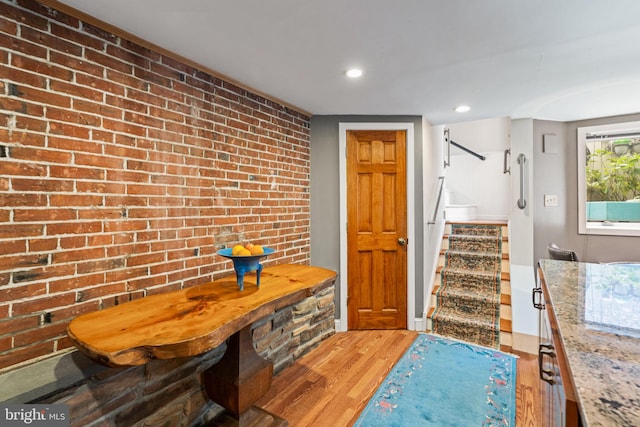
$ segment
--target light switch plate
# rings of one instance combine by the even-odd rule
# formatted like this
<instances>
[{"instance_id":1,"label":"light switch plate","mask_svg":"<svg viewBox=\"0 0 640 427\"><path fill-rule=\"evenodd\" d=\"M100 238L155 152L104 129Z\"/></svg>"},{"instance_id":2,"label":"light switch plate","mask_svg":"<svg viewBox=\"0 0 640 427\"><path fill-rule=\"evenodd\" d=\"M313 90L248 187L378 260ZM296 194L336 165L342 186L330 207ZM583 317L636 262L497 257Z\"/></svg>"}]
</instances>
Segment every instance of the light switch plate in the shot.
<instances>
[{"instance_id":1,"label":"light switch plate","mask_svg":"<svg viewBox=\"0 0 640 427\"><path fill-rule=\"evenodd\" d=\"M544 198L544 206L547 207L557 207L558 205L558 196L556 195L545 195Z\"/></svg>"}]
</instances>

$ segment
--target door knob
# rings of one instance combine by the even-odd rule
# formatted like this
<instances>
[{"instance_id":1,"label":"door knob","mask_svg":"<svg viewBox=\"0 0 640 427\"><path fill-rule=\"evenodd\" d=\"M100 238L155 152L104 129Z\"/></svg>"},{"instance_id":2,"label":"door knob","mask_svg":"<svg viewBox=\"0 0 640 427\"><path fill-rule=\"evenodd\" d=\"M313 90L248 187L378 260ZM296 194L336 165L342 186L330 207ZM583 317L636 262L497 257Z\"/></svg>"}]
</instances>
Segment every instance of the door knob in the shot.
<instances>
[{"instance_id":1,"label":"door knob","mask_svg":"<svg viewBox=\"0 0 640 427\"><path fill-rule=\"evenodd\" d=\"M407 244L407 240L406 239L401 237L402 238L398 238L398 242L401 246L405 246Z\"/></svg>"}]
</instances>

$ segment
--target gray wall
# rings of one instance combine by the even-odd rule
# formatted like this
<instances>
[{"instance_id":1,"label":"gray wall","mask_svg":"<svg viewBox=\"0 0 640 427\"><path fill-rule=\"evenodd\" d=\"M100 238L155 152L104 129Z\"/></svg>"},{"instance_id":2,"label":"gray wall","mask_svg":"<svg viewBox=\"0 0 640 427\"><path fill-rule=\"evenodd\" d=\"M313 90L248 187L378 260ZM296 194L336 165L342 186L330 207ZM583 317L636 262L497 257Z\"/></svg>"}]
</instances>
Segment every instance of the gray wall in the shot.
<instances>
[{"instance_id":1,"label":"gray wall","mask_svg":"<svg viewBox=\"0 0 640 427\"><path fill-rule=\"evenodd\" d=\"M581 127L640 120L640 114L636 114L564 123L545 121L534 121L534 197L532 201L534 205L534 254L535 260L548 257L546 248L549 243L555 242L560 246L576 250L579 260L589 262L640 261L640 237L626 237L594 235L578 235L577 151L577 129ZM557 154L546 154L542 152L543 134L554 134L558 137L559 149ZM544 207L544 194L557 194L559 198L559 207Z\"/></svg>"},{"instance_id":2,"label":"gray wall","mask_svg":"<svg viewBox=\"0 0 640 427\"><path fill-rule=\"evenodd\" d=\"M415 293L416 303L415 312L418 317L423 311L423 258L423 242L424 226L422 199L423 190L422 167L423 148L422 121L421 116L384 116L333 115L329 116L312 116L310 125L311 139L311 192L311 264L335 270L340 274L347 274L340 271L339 209L339 123L357 122L368 123L410 122L414 124L414 155L415 181L414 185L415 195L415 255L416 261L415 272L416 288ZM339 287L336 285L336 317L341 317Z\"/></svg>"}]
</instances>

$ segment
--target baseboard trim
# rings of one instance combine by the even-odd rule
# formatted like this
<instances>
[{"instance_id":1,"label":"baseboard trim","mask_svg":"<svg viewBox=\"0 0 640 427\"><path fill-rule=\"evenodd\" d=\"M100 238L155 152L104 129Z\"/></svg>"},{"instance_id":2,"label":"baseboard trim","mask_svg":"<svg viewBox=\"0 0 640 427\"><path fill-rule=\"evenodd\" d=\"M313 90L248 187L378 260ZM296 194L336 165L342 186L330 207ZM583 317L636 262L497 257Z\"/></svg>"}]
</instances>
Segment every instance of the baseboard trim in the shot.
<instances>
[{"instance_id":1,"label":"baseboard trim","mask_svg":"<svg viewBox=\"0 0 640 427\"><path fill-rule=\"evenodd\" d=\"M515 350L535 355L538 354L538 346L539 340L538 336L514 332L512 332L512 348Z\"/></svg>"}]
</instances>

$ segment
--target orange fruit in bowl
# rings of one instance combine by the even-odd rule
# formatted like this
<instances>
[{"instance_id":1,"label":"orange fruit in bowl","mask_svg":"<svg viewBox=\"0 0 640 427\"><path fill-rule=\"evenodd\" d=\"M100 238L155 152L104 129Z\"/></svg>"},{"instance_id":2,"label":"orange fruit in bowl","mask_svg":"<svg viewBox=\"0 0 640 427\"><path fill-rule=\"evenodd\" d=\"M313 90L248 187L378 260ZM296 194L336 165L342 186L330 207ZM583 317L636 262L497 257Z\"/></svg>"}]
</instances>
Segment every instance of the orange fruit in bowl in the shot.
<instances>
[{"instance_id":1,"label":"orange fruit in bowl","mask_svg":"<svg viewBox=\"0 0 640 427\"><path fill-rule=\"evenodd\" d=\"M235 255L238 256L250 256L251 254L251 253L248 249L244 248L243 248Z\"/></svg>"},{"instance_id":2,"label":"orange fruit in bowl","mask_svg":"<svg viewBox=\"0 0 640 427\"><path fill-rule=\"evenodd\" d=\"M252 245L250 252L253 255L259 255L264 254L264 250L262 246L260 245Z\"/></svg>"},{"instance_id":3,"label":"orange fruit in bowl","mask_svg":"<svg viewBox=\"0 0 640 427\"><path fill-rule=\"evenodd\" d=\"M232 251L232 255L236 256L237 255L243 250L245 249L243 245L238 244L234 246L233 245Z\"/></svg>"}]
</instances>

